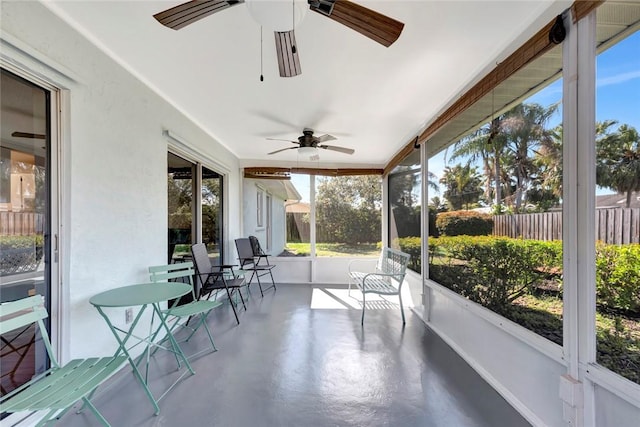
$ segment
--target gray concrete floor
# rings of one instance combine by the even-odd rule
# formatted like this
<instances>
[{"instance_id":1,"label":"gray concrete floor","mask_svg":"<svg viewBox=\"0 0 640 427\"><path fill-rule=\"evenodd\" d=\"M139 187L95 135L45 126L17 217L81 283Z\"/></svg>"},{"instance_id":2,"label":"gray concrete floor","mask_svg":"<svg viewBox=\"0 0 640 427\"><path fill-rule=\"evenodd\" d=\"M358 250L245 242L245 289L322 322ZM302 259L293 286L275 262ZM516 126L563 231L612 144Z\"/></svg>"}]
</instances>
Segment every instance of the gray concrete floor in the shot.
<instances>
[{"instance_id":1,"label":"gray concrete floor","mask_svg":"<svg viewBox=\"0 0 640 427\"><path fill-rule=\"evenodd\" d=\"M262 299L254 286L246 312L240 309L240 325L236 325L231 309L227 303L210 314L209 322L218 350L191 361L197 374L185 378L160 401L161 413L155 416L151 405L128 368L103 387L93 401L112 426L222 426L226 427L273 426L445 426L449 427L512 426L529 426L526 421L410 310L406 310L408 324L403 328L397 304L372 304L373 309L367 310L364 327L361 326L357 299L350 299L334 286L278 285L277 291L269 290ZM159 353L154 357L155 369L165 374L151 380L151 389L158 396L179 373L172 355ZM79 414L70 412L61 419L60 425L71 427L99 425L90 410ZM182 346L185 352L190 353L208 344L205 332L200 330L191 341Z\"/></svg>"}]
</instances>

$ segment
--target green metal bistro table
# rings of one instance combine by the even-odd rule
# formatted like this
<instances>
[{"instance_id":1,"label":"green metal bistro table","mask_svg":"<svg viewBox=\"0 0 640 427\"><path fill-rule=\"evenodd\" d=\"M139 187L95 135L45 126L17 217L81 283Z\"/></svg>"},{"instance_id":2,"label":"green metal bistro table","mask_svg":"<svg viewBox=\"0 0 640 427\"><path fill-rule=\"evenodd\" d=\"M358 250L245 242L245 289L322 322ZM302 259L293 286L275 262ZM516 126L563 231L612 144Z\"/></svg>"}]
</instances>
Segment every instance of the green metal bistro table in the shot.
<instances>
[{"instance_id":1,"label":"green metal bistro table","mask_svg":"<svg viewBox=\"0 0 640 427\"><path fill-rule=\"evenodd\" d=\"M150 353L150 347L159 347L172 352L175 356L179 367L182 360L191 374L195 373L172 334L170 329L166 322L168 314L162 311L160 304L169 300L178 298L190 292L191 288L188 284L175 282L167 282L165 283L148 283L132 285L108 290L91 297L89 301L99 312L105 320L116 339L119 345L116 356L122 353L126 355L132 367L134 375L138 378L155 409L155 415L159 414L160 410L158 402L187 374L186 370L160 397L155 398L149 389L148 376ZM102 308L127 307L136 307L140 307L128 330L122 329L115 325ZM150 323L148 336L142 337L133 334L142 315L150 305L154 314ZM136 361L130 354L129 350L141 343L146 343L146 348ZM164 347L157 343L156 339L164 328L172 347ZM146 358L145 374L144 379L138 368L138 364ZM154 329L153 320L157 316L160 323ZM132 337L136 343L128 348L127 344Z\"/></svg>"}]
</instances>

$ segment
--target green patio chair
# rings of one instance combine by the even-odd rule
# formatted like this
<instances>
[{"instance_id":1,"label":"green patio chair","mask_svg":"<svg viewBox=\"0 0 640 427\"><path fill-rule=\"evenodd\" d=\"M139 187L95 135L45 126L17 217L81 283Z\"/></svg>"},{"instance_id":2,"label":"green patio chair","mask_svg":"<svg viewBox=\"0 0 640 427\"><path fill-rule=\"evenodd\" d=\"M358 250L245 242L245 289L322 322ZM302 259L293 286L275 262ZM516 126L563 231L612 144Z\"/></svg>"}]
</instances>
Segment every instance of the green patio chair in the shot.
<instances>
[{"instance_id":1,"label":"green patio chair","mask_svg":"<svg viewBox=\"0 0 640 427\"><path fill-rule=\"evenodd\" d=\"M0 411L9 413L25 411L47 411L36 426L41 426L51 422L55 422L77 402L82 400L84 405L90 408L103 426L111 426L90 401L97 387L111 377L127 360L127 356L75 359L63 366L57 363L43 319L48 316L41 294L19 300L0 304L0 336L26 326L33 327L36 335L37 328L48 353L51 367L44 372L35 376L31 380L0 398Z\"/></svg>"},{"instance_id":2,"label":"green patio chair","mask_svg":"<svg viewBox=\"0 0 640 427\"><path fill-rule=\"evenodd\" d=\"M179 326L189 329L190 333L183 342L188 341L200 327L204 328L210 340L213 351L216 351L214 340L206 322L207 316L213 309L222 305L221 302L206 300L197 300L193 284L193 278L195 274L193 262L184 262L180 263L149 267L150 278L152 282L182 281L191 285L192 290L191 301L180 305L176 305L164 311L164 313L177 318L170 331L172 331ZM208 349L204 349L188 357L193 358L203 353L208 351ZM188 325L193 317L198 317L197 321L195 325ZM180 320L186 318L185 322Z\"/></svg>"}]
</instances>

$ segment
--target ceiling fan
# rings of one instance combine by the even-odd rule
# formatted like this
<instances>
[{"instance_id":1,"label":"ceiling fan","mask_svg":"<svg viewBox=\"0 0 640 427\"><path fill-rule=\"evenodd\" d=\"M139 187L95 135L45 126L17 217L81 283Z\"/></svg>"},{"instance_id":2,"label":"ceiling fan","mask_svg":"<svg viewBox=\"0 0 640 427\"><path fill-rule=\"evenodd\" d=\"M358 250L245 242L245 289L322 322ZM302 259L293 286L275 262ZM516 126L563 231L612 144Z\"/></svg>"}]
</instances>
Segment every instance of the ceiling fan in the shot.
<instances>
[{"instance_id":1,"label":"ceiling fan","mask_svg":"<svg viewBox=\"0 0 640 427\"><path fill-rule=\"evenodd\" d=\"M387 47L396 41L402 31L404 24L394 19L347 0L306 0L311 10L342 24ZM242 0L193 0L155 14L154 18L163 25L174 30L180 29L212 14L228 8L246 2ZM291 77L301 74L301 71L295 39L294 30L285 31L275 31L276 49L281 77ZM250 3L257 3L257 0L245 0Z\"/></svg>"},{"instance_id":2,"label":"ceiling fan","mask_svg":"<svg viewBox=\"0 0 640 427\"><path fill-rule=\"evenodd\" d=\"M299 145L296 147L289 147L281 149L268 153L270 155L278 153L287 150L295 149L299 151L300 154L309 155L313 155L317 154L317 149L322 149L335 151L347 154L352 154L356 151L354 149L337 146L321 144L327 141L332 141L338 139L335 137L327 134L316 137L313 130L309 128L304 128L303 135L299 136L297 141L283 139L267 138L267 140L292 142L291 143Z\"/></svg>"}]
</instances>

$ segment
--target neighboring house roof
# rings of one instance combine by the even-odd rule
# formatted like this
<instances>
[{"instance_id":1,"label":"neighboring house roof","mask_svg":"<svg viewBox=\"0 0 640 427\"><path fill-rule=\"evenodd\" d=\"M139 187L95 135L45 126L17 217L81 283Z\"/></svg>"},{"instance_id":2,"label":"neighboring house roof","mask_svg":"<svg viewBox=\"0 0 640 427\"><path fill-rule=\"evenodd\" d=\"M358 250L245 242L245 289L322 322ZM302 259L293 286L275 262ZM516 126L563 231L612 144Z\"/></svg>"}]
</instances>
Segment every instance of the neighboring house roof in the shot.
<instances>
[{"instance_id":1,"label":"neighboring house roof","mask_svg":"<svg viewBox=\"0 0 640 427\"><path fill-rule=\"evenodd\" d=\"M297 190L291 181L287 180L259 179L260 185L269 192L273 195L285 201L285 202L289 201L296 202L302 198L302 197Z\"/></svg>"},{"instance_id":2,"label":"neighboring house roof","mask_svg":"<svg viewBox=\"0 0 640 427\"><path fill-rule=\"evenodd\" d=\"M287 203L285 206L285 209L287 213L309 213L310 211L310 204L305 202L299 202L295 201L291 203Z\"/></svg>"},{"instance_id":3,"label":"neighboring house roof","mask_svg":"<svg viewBox=\"0 0 640 427\"><path fill-rule=\"evenodd\" d=\"M596 196L596 208L622 208L626 207L626 194L609 194L605 195L600 195ZM640 208L640 192L633 192L631 196L631 201L630 208Z\"/></svg>"}]
</instances>

